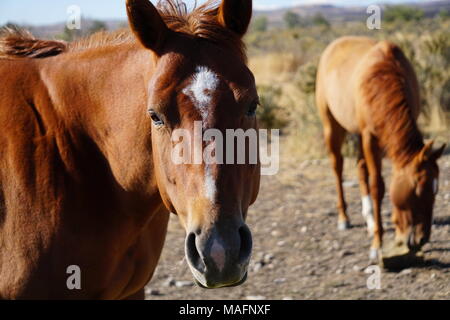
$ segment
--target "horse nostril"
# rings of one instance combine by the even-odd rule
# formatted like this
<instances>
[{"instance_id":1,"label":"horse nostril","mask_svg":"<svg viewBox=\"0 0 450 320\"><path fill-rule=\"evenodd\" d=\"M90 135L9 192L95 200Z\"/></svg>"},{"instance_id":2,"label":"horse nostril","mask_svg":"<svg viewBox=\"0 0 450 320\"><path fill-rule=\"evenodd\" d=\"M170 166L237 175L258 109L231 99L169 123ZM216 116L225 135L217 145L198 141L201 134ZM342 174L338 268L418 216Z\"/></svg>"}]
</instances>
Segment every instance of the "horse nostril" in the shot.
<instances>
[{"instance_id":1,"label":"horse nostril","mask_svg":"<svg viewBox=\"0 0 450 320\"><path fill-rule=\"evenodd\" d=\"M205 271L205 266L199 253L196 246L196 235L195 233L191 233L187 236L185 245L186 247L186 254L188 261L191 265L193 267L198 271L202 273Z\"/></svg>"},{"instance_id":2,"label":"horse nostril","mask_svg":"<svg viewBox=\"0 0 450 320\"><path fill-rule=\"evenodd\" d=\"M242 264L247 263L250 258L251 253L252 249L252 236L249 228L245 225L239 229L240 241L239 263Z\"/></svg>"}]
</instances>

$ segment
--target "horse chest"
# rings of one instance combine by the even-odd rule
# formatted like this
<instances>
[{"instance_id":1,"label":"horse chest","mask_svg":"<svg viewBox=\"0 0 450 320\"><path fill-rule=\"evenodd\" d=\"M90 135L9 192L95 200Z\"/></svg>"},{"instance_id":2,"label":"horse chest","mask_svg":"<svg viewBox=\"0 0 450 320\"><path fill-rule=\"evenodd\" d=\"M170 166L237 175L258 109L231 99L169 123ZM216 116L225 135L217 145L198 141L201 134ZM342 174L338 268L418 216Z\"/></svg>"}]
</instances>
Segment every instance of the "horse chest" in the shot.
<instances>
[{"instance_id":1,"label":"horse chest","mask_svg":"<svg viewBox=\"0 0 450 320\"><path fill-rule=\"evenodd\" d=\"M133 244L124 252L115 268L113 269L110 283L102 298L124 299L132 295L140 290L150 281L158 262L161 254L165 239L169 217L169 213L164 210L160 210L157 214L144 229Z\"/></svg>"},{"instance_id":2,"label":"horse chest","mask_svg":"<svg viewBox=\"0 0 450 320\"><path fill-rule=\"evenodd\" d=\"M96 238L98 245L96 248L95 242L88 239L82 247L90 246L95 248L93 253L84 252L80 251L77 255L85 259L84 263L86 267L84 277L86 292L87 296L93 294L95 298L106 299L124 299L134 294L143 288L151 278L156 267L162 250L167 230L169 215L165 210L158 210L143 229L137 230L130 229L122 230L122 235L118 230L116 235L112 232Z\"/></svg>"}]
</instances>

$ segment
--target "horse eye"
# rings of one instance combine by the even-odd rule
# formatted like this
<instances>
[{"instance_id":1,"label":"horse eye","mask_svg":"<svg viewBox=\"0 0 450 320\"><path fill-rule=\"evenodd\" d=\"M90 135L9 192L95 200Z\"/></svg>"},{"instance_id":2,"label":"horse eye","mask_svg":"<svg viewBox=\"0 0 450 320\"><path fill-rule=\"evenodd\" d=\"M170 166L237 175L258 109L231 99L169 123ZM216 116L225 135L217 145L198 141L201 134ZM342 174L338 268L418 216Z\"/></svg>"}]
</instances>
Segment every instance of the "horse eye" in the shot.
<instances>
[{"instance_id":1,"label":"horse eye","mask_svg":"<svg viewBox=\"0 0 450 320\"><path fill-rule=\"evenodd\" d=\"M259 102L257 101L255 101L251 103L247 111L246 115L250 117L254 117L256 115L256 111L259 104Z\"/></svg>"},{"instance_id":2,"label":"horse eye","mask_svg":"<svg viewBox=\"0 0 450 320\"><path fill-rule=\"evenodd\" d=\"M148 112L155 126L160 126L164 125L164 123L163 121L155 111L150 109Z\"/></svg>"}]
</instances>

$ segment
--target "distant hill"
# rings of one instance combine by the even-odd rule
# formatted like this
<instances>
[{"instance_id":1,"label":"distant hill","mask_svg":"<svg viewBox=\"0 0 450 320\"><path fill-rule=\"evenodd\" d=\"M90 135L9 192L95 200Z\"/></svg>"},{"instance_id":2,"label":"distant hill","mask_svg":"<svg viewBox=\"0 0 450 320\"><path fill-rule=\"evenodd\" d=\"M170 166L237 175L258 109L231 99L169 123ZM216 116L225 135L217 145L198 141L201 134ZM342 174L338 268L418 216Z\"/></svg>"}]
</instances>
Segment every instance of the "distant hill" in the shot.
<instances>
[{"instance_id":1,"label":"distant hill","mask_svg":"<svg viewBox=\"0 0 450 320\"><path fill-rule=\"evenodd\" d=\"M257 17L262 15L267 16L271 27L283 25L283 17L286 12L289 11L296 13L305 18L314 16L320 13L323 16L330 22L349 21L364 21L369 16L366 12L367 6L344 7L340 7L332 5L325 5L304 5L274 10L260 11L256 11L254 15ZM405 3L404 5L422 9L424 12L426 17L433 17L442 10L446 10L450 13L450 1L446 0L440 0L436 1L429 1L421 3ZM384 4L379 5L384 8Z\"/></svg>"},{"instance_id":2,"label":"distant hill","mask_svg":"<svg viewBox=\"0 0 450 320\"><path fill-rule=\"evenodd\" d=\"M314 16L319 13L331 22L348 21L364 21L368 16L366 12L367 6L347 7L340 7L332 5L304 5L274 10L260 11L255 11L254 16L256 17L264 15L268 17L269 27L279 27L283 26L283 16L288 10L298 14L302 17L308 18ZM422 9L427 17L433 17L442 10L446 10L450 13L450 1L446 0L440 0L436 1L429 1L421 3L411 3L403 4L413 7ZM43 38L53 38L63 32L65 24L61 23L43 26L24 26L32 31L35 36ZM113 30L127 26L127 21L111 20L109 21L103 21L107 26L109 30ZM82 19L82 31L85 32L94 24L95 20L91 19ZM382 9L385 6L381 5Z\"/></svg>"},{"instance_id":3,"label":"distant hill","mask_svg":"<svg viewBox=\"0 0 450 320\"><path fill-rule=\"evenodd\" d=\"M53 24L41 26L24 26L32 32L35 37L51 39L63 32L65 27L65 23L56 23L58 24ZM107 21L102 21L107 27L108 30L114 30L128 26L126 20L105 20ZM81 24L81 29L84 33L91 28L97 20L89 19L82 19Z\"/></svg>"}]
</instances>

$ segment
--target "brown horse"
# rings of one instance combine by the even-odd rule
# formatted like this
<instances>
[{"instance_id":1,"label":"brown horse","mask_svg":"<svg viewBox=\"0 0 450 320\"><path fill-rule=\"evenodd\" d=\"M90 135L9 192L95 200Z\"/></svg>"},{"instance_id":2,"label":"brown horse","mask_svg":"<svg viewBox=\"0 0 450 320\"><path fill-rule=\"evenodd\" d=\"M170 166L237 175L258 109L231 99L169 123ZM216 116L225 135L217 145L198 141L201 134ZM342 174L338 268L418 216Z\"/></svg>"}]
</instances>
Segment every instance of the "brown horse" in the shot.
<instances>
[{"instance_id":1,"label":"brown horse","mask_svg":"<svg viewBox=\"0 0 450 320\"><path fill-rule=\"evenodd\" d=\"M381 217L381 204L385 191L382 175L382 159L384 151L393 163L393 172L390 193L393 209L392 219L396 227L396 241L398 245L405 244L412 250L416 250L423 246L430 238L434 200L438 190L438 180L439 172L437 161L444 151L445 145L433 152L432 142L425 144L416 123L420 108L419 88L414 70L400 49L395 45L386 41L378 42L368 38L358 37L344 37L331 43L321 57L317 77L316 102L324 127L325 141L329 151L337 183L339 220L338 229L346 229L350 227L342 185L343 158L341 154L341 147L347 131L360 136L360 155L358 161L359 176L364 216L368 225L369 233L374 235L370 256L372 260L376 260L382 243L383 228Z\"/></svg>"},{"instance_id":2,"label":"brown horse","mask_svg":"<svg viewBox=\"0 0 450 320\"><path fill-rule=\"evenodd\" d=\"M2 83L0 94L0 244L0 298L56 298L109 299L142 298L144 287L151 278L163 247L170 212L177 214L187 233L185 245L187 261L198 283L209 288L237 285L245 280L252 247L250 232L244 221L249 207L256 199L259 190L260 164L225 165L215 164L176 164L171 160L172 134L177 128L192 132L195 121L202 121L204 129L213 128L223 133L226 129L257 129L255 111L258 101L254 78L247 66L242 38L248 27L252 13L252 0L224 0L219 4L209 2L189 13L183 3L170 0L156 8L147 0L127 0L127 10L132 33L101 34L73 43L37 40L24 33L11 32L0 39L0 76ZM67 286L72 266L78 266L81 277L81 288Z\"/></svg>"}]
</instances>

